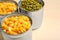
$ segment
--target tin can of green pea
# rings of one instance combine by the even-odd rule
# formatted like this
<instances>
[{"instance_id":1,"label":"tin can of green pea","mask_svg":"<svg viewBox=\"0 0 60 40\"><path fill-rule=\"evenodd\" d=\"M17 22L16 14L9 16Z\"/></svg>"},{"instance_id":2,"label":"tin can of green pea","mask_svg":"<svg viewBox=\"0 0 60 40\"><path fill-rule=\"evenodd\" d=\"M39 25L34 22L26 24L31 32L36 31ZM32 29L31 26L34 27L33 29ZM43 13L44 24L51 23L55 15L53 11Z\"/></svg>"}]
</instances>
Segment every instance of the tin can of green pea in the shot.
<instances>
[{"instance_id":1,"label":"tin can of green pea","mask_svg":"<svg viewBox=\"0 0 60 40\"><path fill-rule=\"evenodd\" d=\"M44 5L44 1L42 0L38 0L38 3L39 1L42 5L42 8L38 9L40 10L30 11L26 10L21 7L21 0L19 3L19 12L23 13L30 16L32 19L32 28L33 30L39 28L41 26L43 17Z\"/></svg>"}]
</instances>

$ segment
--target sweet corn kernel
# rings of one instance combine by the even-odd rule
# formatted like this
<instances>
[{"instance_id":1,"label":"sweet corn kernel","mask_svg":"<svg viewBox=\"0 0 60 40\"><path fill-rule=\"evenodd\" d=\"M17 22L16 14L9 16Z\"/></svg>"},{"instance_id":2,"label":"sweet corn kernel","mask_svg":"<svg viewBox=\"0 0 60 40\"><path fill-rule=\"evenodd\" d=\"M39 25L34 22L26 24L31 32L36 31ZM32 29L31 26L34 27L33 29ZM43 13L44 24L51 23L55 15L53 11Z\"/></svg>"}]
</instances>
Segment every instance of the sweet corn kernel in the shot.
<instances>
[{"instance_id":1,"label":"sweet corn kernel","mask_svg":"<svg viewBox=\"0 0 60 40\"><path fill-rule=\"evenodd\" d=\"M2 15L7 14L11 14L11 12L14 12L17 8L16 4L12 2L0 2L0 14Z\"/></svg>"},{"instance_id":2,"label":"sweet corn kernel","mask_svg":"<svg viewBox=\"0 0 60 40\"><path fill-rule=\"evenodd\" d=\"M2 27L3 31L11 35L15 35L23 33L27 31L27 29L28 31L31 25L29 18L26 16L13 16L11 17L5 18L2 23ZM27 20L29 21L26 21Z\"/></svg>"}]
</instances>

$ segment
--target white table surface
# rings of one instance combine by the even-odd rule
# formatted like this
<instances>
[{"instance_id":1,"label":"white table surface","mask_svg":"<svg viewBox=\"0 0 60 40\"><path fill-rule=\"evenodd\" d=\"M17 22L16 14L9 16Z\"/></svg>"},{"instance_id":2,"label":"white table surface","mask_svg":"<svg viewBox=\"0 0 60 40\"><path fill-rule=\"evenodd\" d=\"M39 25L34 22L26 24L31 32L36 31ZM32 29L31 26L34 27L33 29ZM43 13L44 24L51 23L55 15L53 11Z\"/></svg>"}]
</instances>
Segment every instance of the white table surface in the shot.
<instances>
[{"instance_id":1,"label":"white table surface","mask_svg":"<svg viewBox=\"0 0 60 40\"><path fill-rule=\"evenodd\" d=\"M44 6L44 17L43 17L43 21L41 27L39 29L35 30L32 32L32 40L60 40L60 0L44 0L45 3L45 6ZM1 40L1 37L0 37L0 40ZM1 36L1 35L0 36Z\"/></svg>"}]
</instances>

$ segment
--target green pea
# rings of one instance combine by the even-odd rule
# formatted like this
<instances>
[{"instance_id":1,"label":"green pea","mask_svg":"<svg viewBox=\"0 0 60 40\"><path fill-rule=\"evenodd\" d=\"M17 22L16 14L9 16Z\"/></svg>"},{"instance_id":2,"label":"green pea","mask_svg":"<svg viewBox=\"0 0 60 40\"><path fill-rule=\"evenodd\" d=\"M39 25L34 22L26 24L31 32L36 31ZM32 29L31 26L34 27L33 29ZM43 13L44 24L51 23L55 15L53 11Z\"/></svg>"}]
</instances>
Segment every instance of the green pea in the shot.
<instances>
[{"instance_id":1,"label":"green pea","mask_svg":"<svg viewBox=\"0 0 60 40\"><path fill-rule=\"evenodd\" d=\"M33 11L38 10L42 8L42 4L40 3L36 0L23 0L21 3L21 8L25 9L23 10Z\"/></svg>"}]
</instances>

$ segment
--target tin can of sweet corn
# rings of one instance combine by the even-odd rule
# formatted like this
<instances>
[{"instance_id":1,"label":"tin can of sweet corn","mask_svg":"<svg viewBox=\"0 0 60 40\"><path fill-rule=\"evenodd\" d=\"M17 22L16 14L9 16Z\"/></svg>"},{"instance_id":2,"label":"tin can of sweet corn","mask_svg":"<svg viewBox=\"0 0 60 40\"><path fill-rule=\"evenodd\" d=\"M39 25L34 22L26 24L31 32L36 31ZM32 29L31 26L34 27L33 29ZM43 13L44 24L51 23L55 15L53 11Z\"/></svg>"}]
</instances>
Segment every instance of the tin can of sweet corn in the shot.
<instances>
[{"instance_id":1,"label":"tin can of sweet corn","mask_svg":"<svg viewBox=\"0 0 60 40\"><path fill-rule=\"evenodd\" d=\"M44 5L44 1L42 0L37 0L42 4L42 8L36 11L29 11L25 10L22 8L20 6L21 4L21 0L19 3L19 8L20 8L19 11L20 12L30 16L32 19L32 28L33 30L39 28L41 26L43 17Z\"/></svg>"},{"instance_id":2,"label":"tin can of sweet corn","mask_svg":"<svg viewBox=\"0 0 60 40\"><path fill-rule=\"evenodd\" d=\"M3 36L4 40L32 40L32 27L30 27L29 30L28 30L25 32L21 34L14 35L10 35L3 31L1 27L1 32ZM17 15L15 16L19 16L24 14L20 14L16 13L15 14L9 15L4 18L1 22L1 26L4 19L9 17ZM31 24L32 26L32 21L30 17L27 15L25 15L25 16L29 17Z\"/></svg>"},{"instance_id":3,"label":"tin can of sweet corn","mask_svg":"<svg viewBox=\"0 0 60 40\"><path fill-rule=\"evenodd\" d=\"M0 0L0 22L5 16L7 16L7 15L11 15L12 13L17 12L18 9L18 4L15 1L11 1L11 0L5 0L5 1L4 0ZM14 7L14 6L16 6ZM13 4L12 4L13 3ZM16 8L15 7L16 7Z\"/></svg>"}]
</instances>

